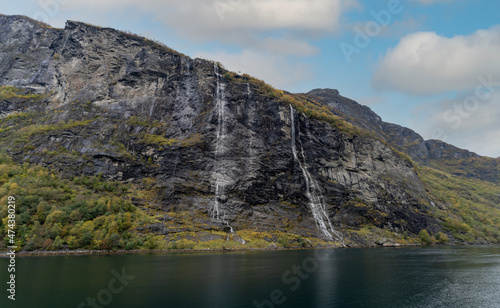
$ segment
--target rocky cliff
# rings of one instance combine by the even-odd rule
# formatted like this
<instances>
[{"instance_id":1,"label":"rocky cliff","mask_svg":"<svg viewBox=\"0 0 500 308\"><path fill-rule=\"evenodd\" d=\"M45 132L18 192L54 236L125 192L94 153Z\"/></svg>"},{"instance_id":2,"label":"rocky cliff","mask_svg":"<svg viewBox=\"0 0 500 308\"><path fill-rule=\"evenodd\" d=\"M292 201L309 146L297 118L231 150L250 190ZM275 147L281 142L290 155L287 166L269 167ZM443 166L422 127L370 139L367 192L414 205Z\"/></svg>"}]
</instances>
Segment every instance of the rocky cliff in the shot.
<instances>
[{"instance_id":1,"label":"rocky cliff","mask_svg":"<svg viewBox=\"0 0 500 308\"><path fill-rule=\"evenodd\" d=\"M264 240L276 241L275 234L317 238L337 246L383 243L380 238L393 237L390 241L403 243L425 229L432 234L443 231L443 219L435 211L445 211L449 204L430 195L419 174L418 167L406 154L415 160L424 161L452 156L463 159L476 158L476 154L436 141L426 141L409 129L384 122L368 108L341 96L337 90L314 90L306 94L295 95L279 91L247 75L240 76L224 69L221 64L201 59L192 59L156 42L131 34L68 20L64 29L55 29L25 17L0 15L0 85L16 94L0 97L1 127L1 144L18 163L42 164L68 177L79 175L97 175L115 181L141 186L150 192L147 198L134 196L134 202L146 210L155 211L161 219L147 229L170 240L182 232L221 232L243 244L249 240L240 234L256 231Z\"/></svg>"},{"instance_id":2,"label":"rocky cliff","mask_svg":"<svg viewBox=\"0 0 500 308\"><path fill-rule=\"evenodd\" d=\"M452 173L465 175L470 178L475 178L500 184L498 162L494 158L481 157L475 153L454 146L438 140L424 140L419 134L408 128L395 124L385 122L369 108L361 105L350 99L341 96L338 90L328 89L315 89L306 94L312 96L322 103L332 108L333 112L347 121L355 125L371 132L379 138L386 141L397 149L407 154L416 162L427 166L438 167L443 164L452 165Z\"/></svg>"}]
</instances>

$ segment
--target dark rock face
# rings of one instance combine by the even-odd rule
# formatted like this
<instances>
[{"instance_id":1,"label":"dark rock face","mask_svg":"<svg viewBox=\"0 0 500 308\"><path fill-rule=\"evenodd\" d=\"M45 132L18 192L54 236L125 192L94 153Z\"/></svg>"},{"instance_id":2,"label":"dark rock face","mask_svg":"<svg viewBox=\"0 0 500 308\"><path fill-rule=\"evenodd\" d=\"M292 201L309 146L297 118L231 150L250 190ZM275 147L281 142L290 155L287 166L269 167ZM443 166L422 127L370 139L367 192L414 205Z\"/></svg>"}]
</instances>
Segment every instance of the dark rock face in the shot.
<instances>
[{"instance_id":1,"label":"dark rock face","mask_svg":"<svg viewBox=\"0 0 500 308\"><path fill-rule=\"evenodd\" d=\"M418 134L411 129L394 124L385 122L367 106L361 105L354 101L340 95L338 90L324 89L316 89L306 93L320 99L321 102L333 108L336 114L359 127L361 127L374 133L379 137L387 141L398 149L409 154L412 159L421 162L425 162L430 159L453 158L464 158L479 157L479 155L466 150L461 149L437 140L425 140Z\"/></svg>"},{"instance_id":2,"label":"dark rock face","mask_svg":"<svg viewBox=\"0 0 500 308\"><path fill-rule=\"evenodd\" d=\"M311 119L263 93L251 80L227 78L220 66L209 61L190 58L138 37L110 29L104 29L77 22L68 22L65 29L53 29L21 17L0 16L0 84L17 86L31 91L50 93L44 101L22 107L25 112L37 112L43 115L39 119L43 125L66 123L63 128L30 135L28 148L9 143L10 151L16 160L54 166L67 174L100 174L111 179L138 183L151 178L158 194L157 207L164 211L196 211L202 214L195 223L209 229L237 229L278 230L333 239L346 236L342 228L358 228L368 223L397 232L405 231L416 233L425 228L435 233L440 230L437 220L428 215L430 200L412 164L379 140L364 136L347 136L326 123ZM388 130L409 144L422 138L410 130L385 123L368 108L340 96L337 90L313 90L308 95L319 97L336 112L360 127L383 134ZM423 141L411 152L418 156L441 157L439 146ZM20 108L12 101L3 101L1 107L5 116ZM64 156L49 157L43 153L49 151L69 153ZM364 243L362 239L352 238L353 242ZM321 223L331 226L322 231Z\"/></svg>"},{"instance_id":3,"label":"dark rock face","mask_svg":"<svg viewBox=\"0 0 500 308\"><path fill-rule=\"evenodd\" d=\"M451 173L494 183L499 183L500 179L498 171L498 162L494 158L482 157L470 151L458 148L454 146L438 140L425 140L418 134L411 129L394 124L385 122L369 108L361 105L354 101L340 95L338 90L324 89L315 89L306 94L313 96L320 102L332 108L333 112L347 121L370 132L379 138L385 141L398 150L408 155L416 162L420 164L432 167L447 165L448 169Z\"/></svg>"},{"instance_id":4,"label":"dark rock face","mask_svg":"<svg viewBox=\"0 0 500 308\"><path fill-rule=\"evenodd\" d=\"M0 15L0 83L17 86L29 86L33 87L44 86L51 80L44 79L43 76L49 76L55 73L53 70L49 70L49 64L54 52L52 49L52 45L55 40L62 35L63 31L59 29L54 29L42 25L20 16L6 16Z\"/></svg>"},{"instance_id":5,"label":"dark rock face","mask_svg":"<svg viewBox=\"0 0 500 308\"><path fill-rule=\"evenodd\" d=\"M384 123L380 117L372 111L369 107L361 105L351 99L341 96L338 90L328 89L313 89L306 94L316 97L324 104L332 108L335 114L357 126L370 131L381 133L383 130L383 125Z\"/></svg>"}]
</instances>

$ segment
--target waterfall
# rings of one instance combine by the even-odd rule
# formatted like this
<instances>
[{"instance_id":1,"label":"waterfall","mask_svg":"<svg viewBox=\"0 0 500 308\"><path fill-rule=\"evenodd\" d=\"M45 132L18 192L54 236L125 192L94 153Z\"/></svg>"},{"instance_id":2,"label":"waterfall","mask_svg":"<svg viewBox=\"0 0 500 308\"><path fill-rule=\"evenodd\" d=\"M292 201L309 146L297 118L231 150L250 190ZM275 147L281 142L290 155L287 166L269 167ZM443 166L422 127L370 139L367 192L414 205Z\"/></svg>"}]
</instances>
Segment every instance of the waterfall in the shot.
<instances>
[{"instance_id":1,"label":"waterfall","mask_svg":"<svg viewBox=\"0 0 500 308\"><path fill-rule=\"evenodd\" d=\"M295 140L296 140L295 131L295 119L294 110L292 106L290 104L291 123L291 139L292 151L294 159L295 160L299 162L299 164L301 167L302 169L302 164L301 164L297 154Z\"/></svg>"},{"instance_id":2,"label":"waterfall","mask_svg":"<svg viewBox=\"0 0 500 308\"><path fill-rule=\"evenodd\" d=\"M333 226L326 212L326 206L323 195L321 193L318 183L311 175L307 169L306 161L306 157L304 153L302 144L300 144L300 152L302 159L298 155L296 144L295 119L295 112L292 106L290 104L291 130L291 143L294 160L298 163L306 183L306 197L308 198L310 207L315 221L318 228L321 231L329 238L333 241L335 236L340 242L345 247L341 234L333 228ZM300 130L298 130L299 138L300 143Z\"/></svg>"},{"instance_id":3,"label":"waterfall","mask_svg":"<svg viewBox=\"0 0 500 308\"><path fill-rule=\"evenodd\" d=\"M255 102L251 102L252 94L249 83L246 83L246 97L247 95L246 103L246 107L247 123L249 128L247 137L248 139L247 155L246 172L247 174L251 174L251 177L257 176L255 174L256 169L258 169L258 160L257 156L258 152L256 148L259 144L257 140L256 134L254 130L254 126L257 121L256 120L258 116L257 108Z\"/></svg>"},{"instance_id":4,"label":"waterfall","mask_svg":"<svg viewBox=\"0 0 500 308\"><path fill-rule=\"evenodd\" d=\"M219 199L224 193L224 180L222 177L224 173L225 169L224 163L221 159L222 150L223 144L223 140L225 136L224 115L225 117L224 111L226 103L222 94L223 86L220 81L219 67L218 67L217 63L214 63L214 72L216 76L216 82L215 107L217 111L216 143L215 152L215 200L213 209L212 214L212 218L219 220L220 218Z\"/></svg>"},{"instance_id":5,"label":"waterfall","mask_svg":"<svg viewBox=\"0 0 500 308\"><path fill-rule=\"evenodd\" d=\"M221 207L219 200L224 196L225 188L230 181L226 173L226 169L223 156L225 153L225 139L227 134L227 130L225 120L225 110L227 102L224 96L225 85L221 81L218 64L214 62L214 72L216 76L216 82L215 105L217 116L216 138L215 155L215 165L214 169L215 179L215 199L212 211L212 219L221 220L229 228L229 232L227 236L228 241L231 234L234 241L246 244L245 240L238 236L233 228L225 218L225 212Z\"/></svg>"},{"instance_id":6,"label":"waterfall","mask_svg":"<svg viewBox=\"0 0 500 308\"><path fill-rule=\"evenodd\" d=\"M239 243L246 244L246 242L244 239L237 235L237 234L231 225L227 222L225 218L225 213L222 220L224 220L223 221L229 229L230 232L226 235L226 241L230 241L232 235L232 240Z\"/></svg>"},{"instance_id":7,"label":"waterfall","mask_svg":"<svg viewBox=\"0 0 500 308\"><path fill-rule=\"evenodd\" d=\"M150 108L149 117L150 118L152 117L156 101L157 100L153 100L153 102Z\"/></svg>"}]
</instances>

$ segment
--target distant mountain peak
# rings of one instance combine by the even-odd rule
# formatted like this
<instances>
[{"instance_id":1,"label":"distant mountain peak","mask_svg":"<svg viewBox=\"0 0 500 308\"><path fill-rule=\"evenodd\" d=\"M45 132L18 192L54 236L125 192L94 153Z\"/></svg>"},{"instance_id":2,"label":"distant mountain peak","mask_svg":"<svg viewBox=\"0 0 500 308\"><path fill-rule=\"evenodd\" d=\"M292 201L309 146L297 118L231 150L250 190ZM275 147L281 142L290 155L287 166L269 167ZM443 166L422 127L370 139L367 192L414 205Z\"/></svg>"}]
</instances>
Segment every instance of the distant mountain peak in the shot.
<instances>
[{"instance_id":1,"label":"distant mountain peak","mask_svg":"<svg viewBox=\"0 0 500 308\"><path fill-rule=\"evenodd\" d=\"M399 243L420 243L416 236L424 229L433 235L446 230L442 225L452 200L431 195L429 182L435 182L435 177L422 177L431 169L463 179L474 178L498 183L497 163L439 141L426 141L411 129L385 122L371 109L343 96L335 89L314 89L305 94L286 93L246 74L240 75L228 71L216 62L184 56L155 41L131 33L68 20L64 29L56 29L25 17L0 17L0 147L8 152L15 162L46 166L91 187L96 192L106 189L89 180L87 176L95 176L126 185L138 185L145 193L129 196L130 200L163 216L163 220L148 228L163 240L188 232L215 240L243 239L235 234L241 231L261 232L258 243L265 245L267 240L280 241L276 234L322 238L335 245L375 245L384 241L381 237L391 236ZM457 226L457 240L474 241L461 236L462 221L445 220L450 226ZM384 231L366 235L373 227ZM471 186L466 183L453 191Z\"/></svg>"},{"instance_id":2,"label":"distant mountain peak","mask_svg":"<svg viewBox=\"0 0 500 308\"><path fill-rule=\"evenodd\" d=\"M340 95L340 94L339 90L335 89L325 88L322 89L319 88L315 89L314 89L308 92L307 94L317 96L336 96Z\"/></svg>"}]
</instances>

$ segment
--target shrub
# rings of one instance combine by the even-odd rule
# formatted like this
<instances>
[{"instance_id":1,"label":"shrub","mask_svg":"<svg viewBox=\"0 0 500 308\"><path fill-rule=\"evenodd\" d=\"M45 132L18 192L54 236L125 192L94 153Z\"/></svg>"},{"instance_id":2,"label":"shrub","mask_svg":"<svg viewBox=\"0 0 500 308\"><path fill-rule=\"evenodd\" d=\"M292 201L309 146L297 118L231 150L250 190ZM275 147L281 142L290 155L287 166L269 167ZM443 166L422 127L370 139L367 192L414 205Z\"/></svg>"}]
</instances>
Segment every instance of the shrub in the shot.
<instances>
[{"instance_id":1,"label":"shrub","mask_svg":"<svg viewBox=\"0 0 500 308\"><path fill-rule=\"evenodd\" d=\"M105 180L98 176L90 176L75 177L70 181L63 178L58 174L41 166L34 166L27 163L21 165L15 164L7 154L0 152L0 189L6 196L11 191L15 190L19 196L16 201L19 211L17 237L23 249L28 250L46 249L50 250L61 249L66 246L70 249L88 248L99 249L111 249L119 247L125 248L128 242L133 242L129 247L142 246L143 242L139 235L133 228L156 222L155 218L146 214L141 210L137 208L130 199L117 194L117 190L137 192L138 191L133 185L117 183ZM7 213L6 206L0 206L0 238L5 236L4 231L7 224ZM161 239L155 239L151 244L158 247L162 245ZM127 236L124 242L120 234ZM100 188L95 191L94 187Z\"/></svg>"},{"instance_id":2,"label":"shrub","mask_svg":"<svg viewBox=\"0 0 500 308\"><path fill-rule=\"evenodd\" d=\"M449 239L446 234L442 233L443 232L439 232L435 234L435 238L438 243L443 243L443 244L448 242L449 240Z\"/></svg>"},{"instance_id":3,"label":"shrub","mask_svg":"<svg viewBox=\"0 0 500 308\"><path fill-rule=\"evenodd\" d=\"M54 241L52 245L52 249L55 250L61 250L63 248L63 244L61 239L60 236L57 236Z\"/></svg>"},{"instance_id":4,"label":"shrub","mask_svg":"<svg viewBox=\"0 0 500 308\"><path fill-rule=\"evenodd\" d=\"M52 240L49 238L48 238L43 242L42 247L43 249L48 250L51 248L52 244Z\"/></svg>"},{"instance_id":5,"label":"shrub","mask_svg":"<svg viewBox=\"0 0 500 308\"><path fill-rule=\"evenodd\" d=\"M136 242L132 240L133 241L128 241L125 247L126 250L132 250L136 248L137 247L137 243Z\"/></svg>"},{"instance_id":6,"label":"shrub","mask_svg":"<svg viewBox=\"0 0 500 308\"><path fill-rule=\"evenodd\" d=\"M423 244L429 245L433 243L434 243L435 239L429 235L429 233L425 230L421 230L418 235L419 238Z\"/></svg>"}]
</instances>

